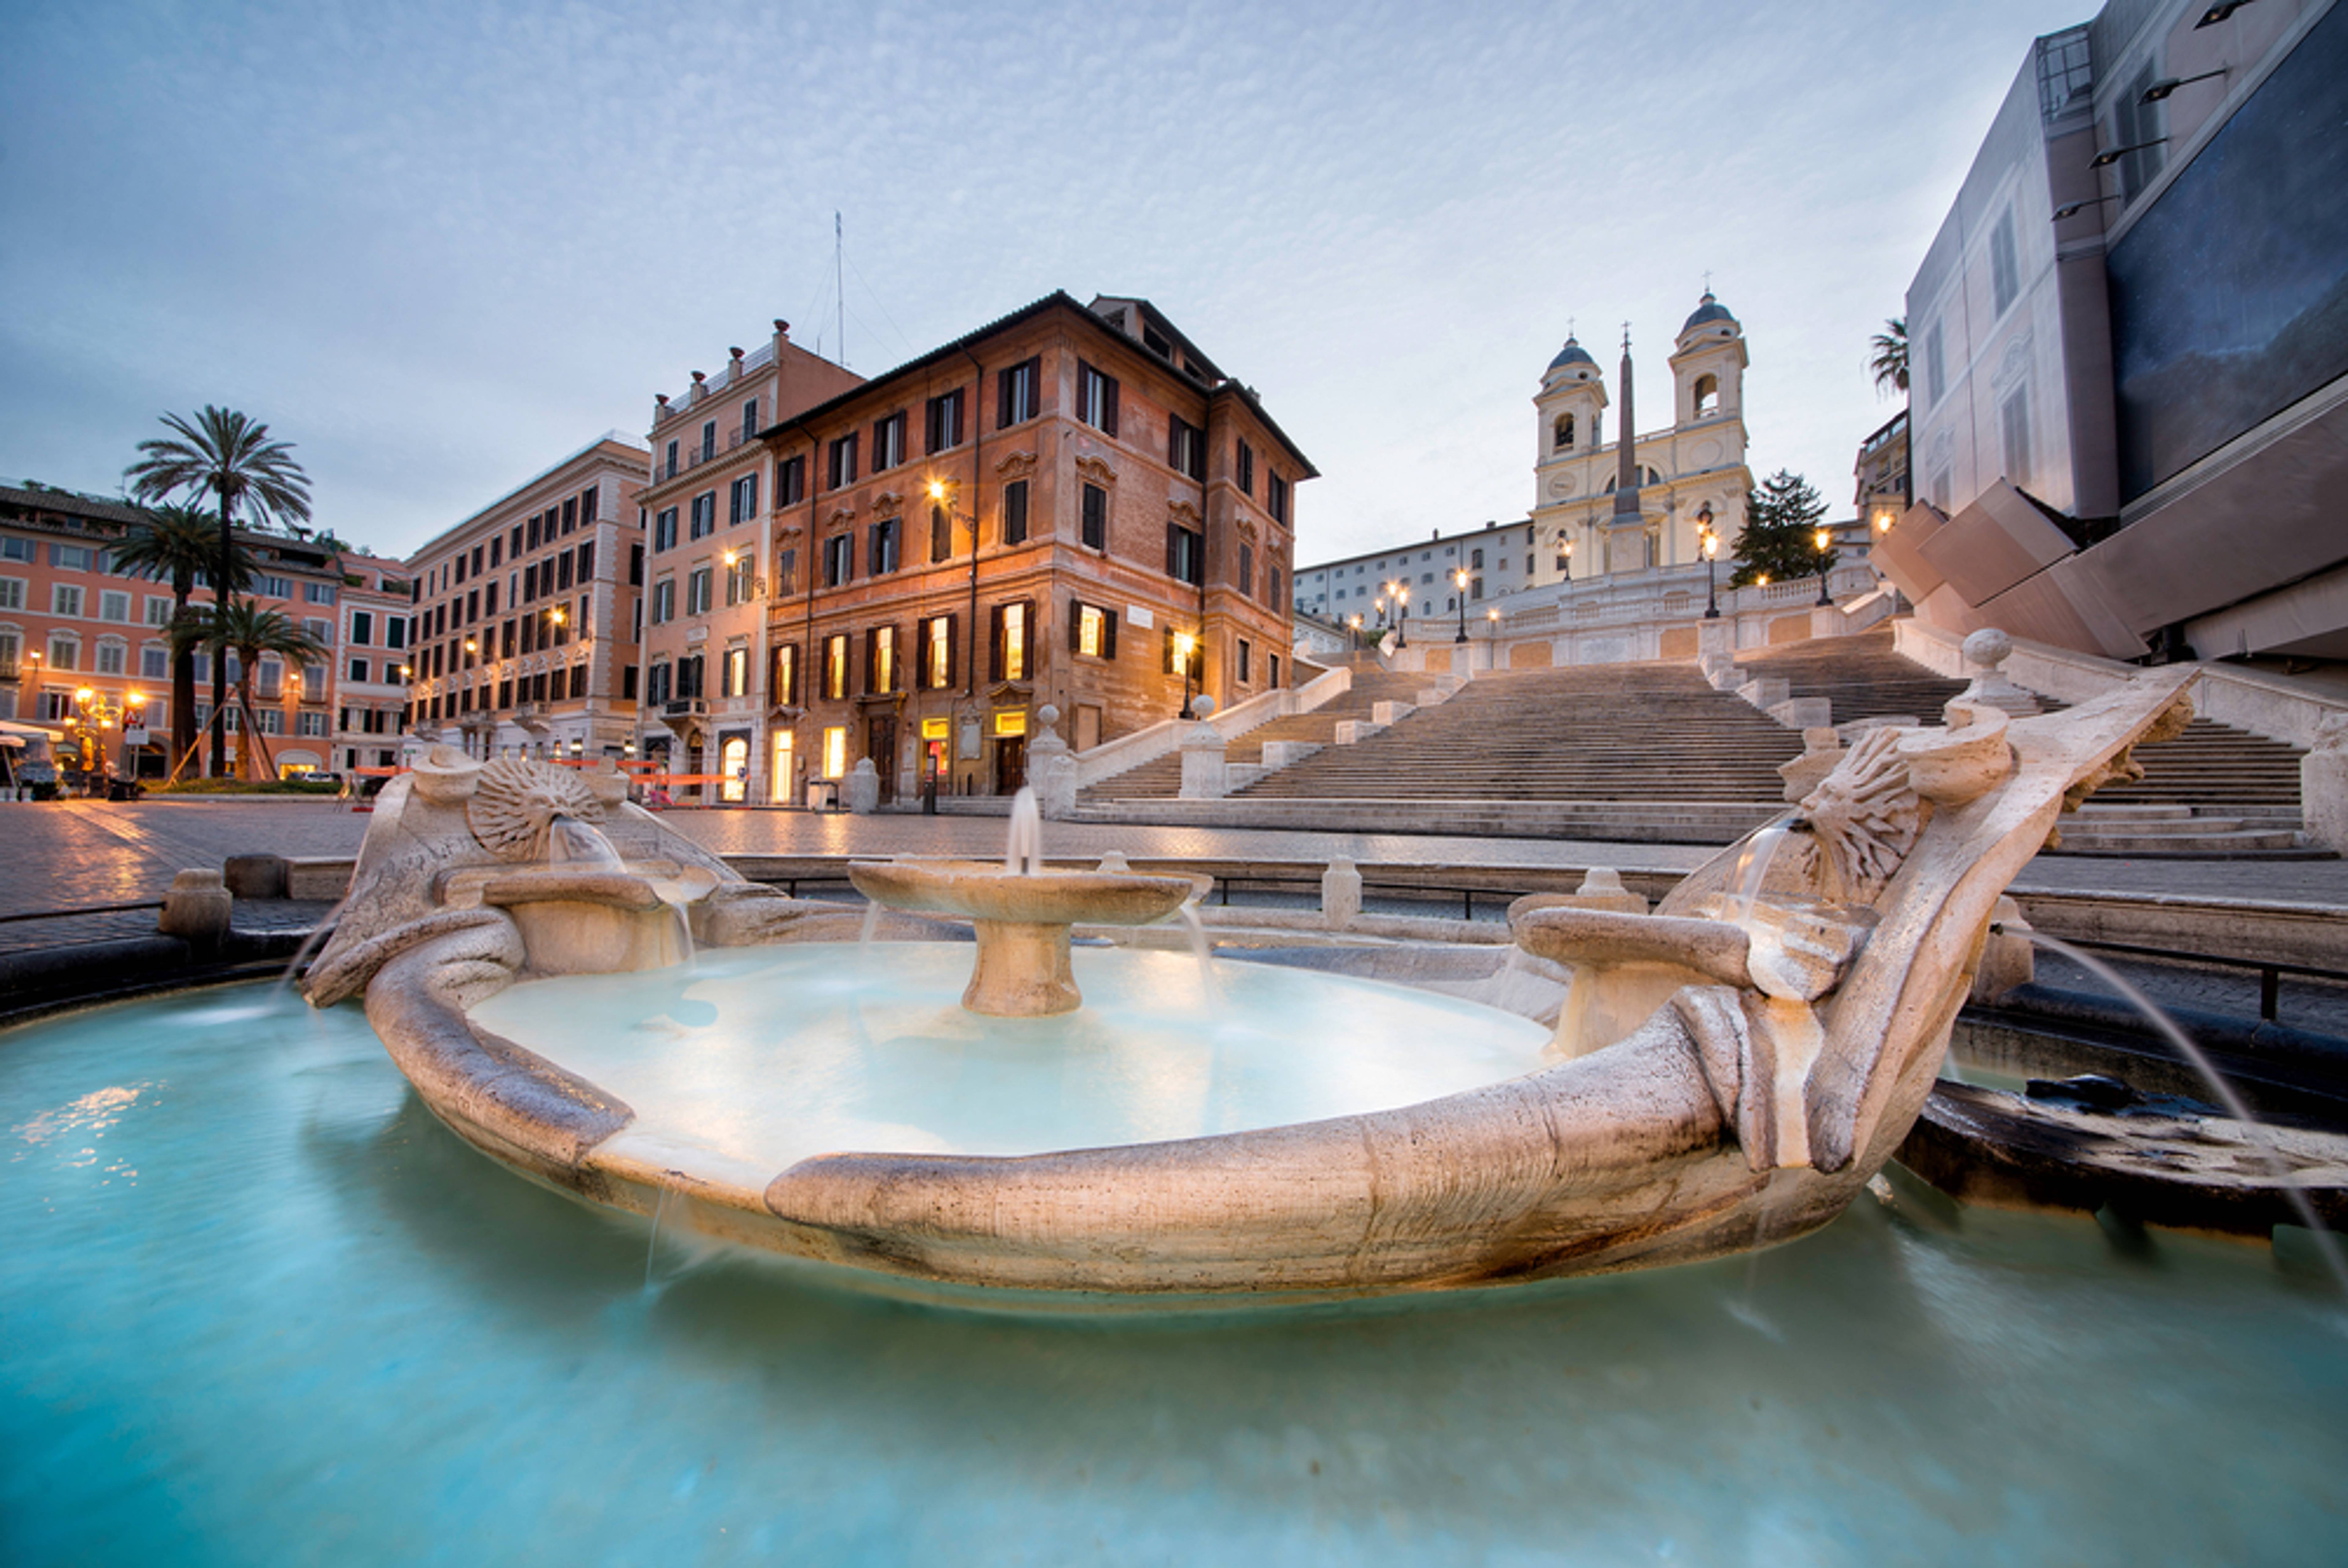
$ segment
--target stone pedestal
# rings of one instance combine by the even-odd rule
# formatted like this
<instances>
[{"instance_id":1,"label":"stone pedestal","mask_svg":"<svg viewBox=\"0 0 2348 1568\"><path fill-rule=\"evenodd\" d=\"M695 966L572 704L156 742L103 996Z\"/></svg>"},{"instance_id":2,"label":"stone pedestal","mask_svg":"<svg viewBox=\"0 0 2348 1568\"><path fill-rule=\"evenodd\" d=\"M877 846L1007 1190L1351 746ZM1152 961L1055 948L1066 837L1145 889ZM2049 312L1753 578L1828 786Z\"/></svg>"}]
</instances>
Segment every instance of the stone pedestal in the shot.
<instances>
[{"instance_id":1,"label":"stone pedestal","mask_svg":"<svg viewBox=\"0 0 2348 1568\"><path fill-rule=\"evenodd\" d=\"M1181 771L1180 799L1220 799L1229 793L1226 765L1227 743L1210 723L1197 722L1186 733L1180 743Z\"/></svg>"},{"instance_id":2,"label":"stone pedestal","mask_svg":"<svg viewBox=\"0 0 2348 1568\"><path fill-rule=\"evenodd\" d=\"M221 872L209 869L187 869L176 874L159 917L157 930L162 935L177 937L198 948L214 947L230 934L233 900Z\"/></svg>"},{"instance_id":3,"label":"stone pedestal","mask_svg":"<svg viewBox=\"0 0 2348 1568\"><path fill-rule=\"evenodd\" d=\"M1035 790L1041 816L1048 820L1064 820L1074 814L1077 793L1077 765L1071 748L1057 732L1058 709L1047 703L1036 711L1037 731L1029 741L1028 784Z\"/></svg>"},{"instance_id":4,"label":"stone pedestal","mask_svg":"<svg viewBox=\"0 0 2348 1568\"><path fill-rule=\"evenodd\" d=\"M2035 696L2002 676L2002 667L2013 651L2011 638L2002 630L1987 627L1968 636L1962 645L1965 671L1972 683L1958 700L1994 707L2017 717L2036 714L2043 710Z\"/></svg>"},{"instance_id":5,"label":"stone pedestal","mask_svg":"<svg viewBox=\"0 0 2348 1568\"><path fill-rule=\"evenodd\" d=\"M2318 744L2303 757L2301 765L2301 804L2303 825L2308 837L2317 845L2348 856L2348 726L2319 737Z\"/></svg>"}]
</instances>

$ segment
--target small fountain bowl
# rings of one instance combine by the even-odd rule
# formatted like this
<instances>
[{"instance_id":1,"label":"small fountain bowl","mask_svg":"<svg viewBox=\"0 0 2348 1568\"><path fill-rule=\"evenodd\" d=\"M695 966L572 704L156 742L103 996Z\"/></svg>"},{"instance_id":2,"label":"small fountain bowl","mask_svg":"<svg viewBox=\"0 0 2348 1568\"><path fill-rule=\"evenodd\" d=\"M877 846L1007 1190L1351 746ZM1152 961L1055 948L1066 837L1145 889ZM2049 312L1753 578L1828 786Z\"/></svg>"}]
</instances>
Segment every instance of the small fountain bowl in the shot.
<instances>
[{"instance_id":1,"label":"small fountain bowl","mask_svg":"<svg viewBox=\"0 0 2348 1568\"><path fill-rule=\"evenodd\" d=\"M1141 926L1168 917L1195 891L1190 877L1080 870L1017 873L994 862L896 860L886 862L853 862L848 869L852 882L865 897L895 909L972 919L1031 924Z\"/></svg>"}]
</instances>

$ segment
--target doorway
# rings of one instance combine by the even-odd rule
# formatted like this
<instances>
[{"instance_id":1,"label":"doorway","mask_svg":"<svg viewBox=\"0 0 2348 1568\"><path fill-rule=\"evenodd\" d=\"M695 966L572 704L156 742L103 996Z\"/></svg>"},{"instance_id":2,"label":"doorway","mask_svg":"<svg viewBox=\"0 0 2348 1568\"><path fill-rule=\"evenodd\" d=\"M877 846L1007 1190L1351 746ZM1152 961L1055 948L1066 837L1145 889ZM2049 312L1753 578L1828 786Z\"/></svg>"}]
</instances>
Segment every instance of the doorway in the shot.
<instances>
[{"instance_id":1,"label":"doorway","mask_svg":"<svg viewBox=\"0 0 2348 1568\"><path fill-rule=\"evenodd\" d=\"M867 755L873 763L879 780L879 802L883 804L892 804L895 799L897 774L895 741L897 723L894 715L874 715L869 719Z\"/></svg>"},{"instance_id":2,"label":"doorway","mask_svg":"<svg viewBox=\"0 0 2348 1568\"><path fill-rule=\"evenodd\" d=\"M1025 738L1005 736L996 740L995 782L994 793L1000 795L1013 794L1025 784Z\"/></svg>"}]
</instances>

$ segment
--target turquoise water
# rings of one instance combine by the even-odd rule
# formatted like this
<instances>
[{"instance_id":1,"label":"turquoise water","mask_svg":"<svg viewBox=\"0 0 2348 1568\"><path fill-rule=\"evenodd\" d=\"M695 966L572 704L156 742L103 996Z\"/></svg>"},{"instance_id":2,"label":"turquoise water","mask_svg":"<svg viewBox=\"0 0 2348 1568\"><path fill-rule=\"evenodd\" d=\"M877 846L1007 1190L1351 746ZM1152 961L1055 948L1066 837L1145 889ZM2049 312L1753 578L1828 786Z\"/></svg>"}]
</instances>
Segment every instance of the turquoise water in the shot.
<instances>
[{"instance_id":1,"label":"turquoise water","mask_svg":"<svg viewBox=\"0 0 2348 1568\"><path fill-rule=\"evenodd\" d=\"M514 985L473 1010L481 1023L615 1094L638 1116L626 1136L656 1140L660 1150L705 1149L756 1188L808 1155L839 1151L1021 1154L1187 1138L1407 1106L1528 1073L1543 1066L1550 1031L1525 1019L1437 994L1313 971L1242 963L1201 966L1190 954L1084 948L1071 954L1084 1008L1052 1018L985 1019L960 1007L976 949L966 943L873 943L866 948L808 943L705 955L694 968L551 979Z\"/></svg>"},{"instance_id":2,"label":"turquoise water","mask_svg":"<svg viewBox=\"0 0 2348 1568\"><path fill-rule=\"evenodd\" d=\"M0 1560L8 1563L2309 1563L2348 1560L2348 1333L2325 1285L2256 1248L2157 1234L2147 1251L2108 1245L2096 1224L1865 1201L1824 1233L1758 1258L1441 1299L1212 1316L1018 1318L862 1296L764 1260L660 1249L647 1279L646 1230L526 1184L459 1143L427 1114L349 1008L319 1018L248 989L103 1010L0 1033Z\"/></svg>"}]
</instances>

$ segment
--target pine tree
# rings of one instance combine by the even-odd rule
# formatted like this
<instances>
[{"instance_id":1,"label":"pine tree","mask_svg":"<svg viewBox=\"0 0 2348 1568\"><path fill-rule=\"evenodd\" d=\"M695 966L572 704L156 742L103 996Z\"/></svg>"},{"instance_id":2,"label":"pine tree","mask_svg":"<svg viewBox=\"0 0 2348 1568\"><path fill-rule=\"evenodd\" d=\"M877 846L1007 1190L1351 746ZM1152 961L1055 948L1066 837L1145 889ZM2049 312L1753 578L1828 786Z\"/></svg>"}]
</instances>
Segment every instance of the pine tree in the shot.
<instances>
[{"instance_id":1,"label":"pine tree","mask_svg":"<svg viewBox=\"0 0 2348 1568\"><path fill-rule=\"evenodd\" d=\"M1750 585L1765 578L1773 582L1814 576L1831 569L1837 555L1832 549L1819 551L1816 530L1828 507L1817 491L1800 477L1782 469L1748 493L1746 527L1735 545L1738 565L1729 582L1732 589Z\"/></svg>"}]
</instances>

